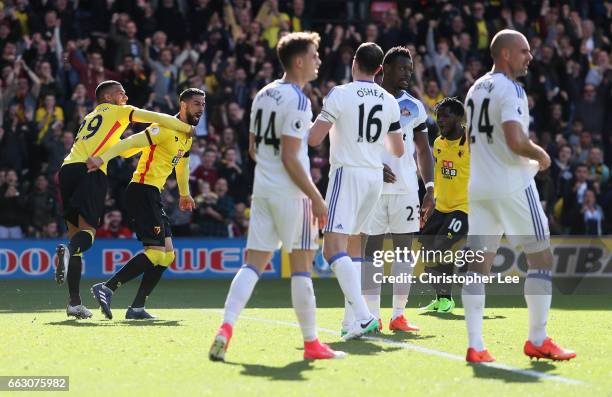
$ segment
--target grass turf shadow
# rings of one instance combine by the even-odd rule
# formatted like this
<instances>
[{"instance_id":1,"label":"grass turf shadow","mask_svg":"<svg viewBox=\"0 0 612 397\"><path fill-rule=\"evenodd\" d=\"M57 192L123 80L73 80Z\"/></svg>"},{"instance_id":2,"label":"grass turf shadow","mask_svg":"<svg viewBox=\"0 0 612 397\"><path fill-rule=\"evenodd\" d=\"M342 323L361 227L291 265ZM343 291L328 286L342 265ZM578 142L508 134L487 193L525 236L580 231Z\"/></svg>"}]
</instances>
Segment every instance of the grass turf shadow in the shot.
<instances>
[{"instance_id":1,"label":"grass turf shadow","mask_svg":"<svg viewBox=\"0 0 612 397\"><path fill-rule=\"evenodd\" d=\"M302 360L293 362L281 367L277 367L260 364L250 364L226 361L224 364L238 366L242 366L241 375L264 378L275 381L303 381L307 380L304 376L304 371L320 370L321 368L313 367L313 360Z\"/></svg>"},{"instance_id":2,"label":"grass turf shadow","mask_svg":"<svg viewBox=\"0 0 612 397\"><path fill-rule=\"evenodd\" d=\"M68 319L61 321L56 321L44 323L44 325L59 326L86 327L98 327L121 326L154 326L173 327L182 326L182 320L162 320L158 319L154 320L121 320L117 321L109 320L95 321L85 320Z\"/></svg>"},{"instance_id":3,"label":"grass turf shadow","mask_svg":"<svg viewBox=\"0 0 612 397\"><path fill-rule=\"evenodd\" d=\"M326 344L335 350L343 351L349 354L348 360L350 359L350 355L375 355L383 352L387 353L397 351L402 349L398 347L385 347L375 344L375 340L357 339L358 340L340 341L328 343Z\"/></svg>"}]
</instances>

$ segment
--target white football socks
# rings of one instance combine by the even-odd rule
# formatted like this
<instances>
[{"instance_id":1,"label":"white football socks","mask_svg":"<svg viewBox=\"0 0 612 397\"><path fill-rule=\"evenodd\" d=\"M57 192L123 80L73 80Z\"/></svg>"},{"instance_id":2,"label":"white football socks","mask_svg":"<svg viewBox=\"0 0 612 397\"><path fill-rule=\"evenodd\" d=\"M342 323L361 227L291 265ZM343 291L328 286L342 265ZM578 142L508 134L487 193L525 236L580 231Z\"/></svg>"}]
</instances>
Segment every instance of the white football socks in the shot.
<instances>
[{"instance_id":1,"label":"white football socks","mask_svg":"<svg viewBox=\"0 0 612 397\"><path fill-rule=\"evenodd\" d=\"M361 293L361 280L360 273L355 272L355 265L348 255L337 254L334 257L331 264L332 269L336 275L339 284L349 304L353 314L356 320L366 320L370 318L370 314L365 301Z\"/></svg>"},{"instance_id":2,"label":"white football socks","mask_svg":"<svg viewBox=\"0 0 612 397\"><path fill-rule=\"evenodd\" d=\"M291 293L292 303L305 341L312 341L317 338L316 327L316 301L313 288L312 280L309 273L305 272L294 272L291 278Z\"/></svg>"},{"instance_id":3,"label":"white football socks","mask_svg":"<svg viewBox=\"0 0 612 397\"><path fill-rule=\"evenodd\" d=\"M529 269L524 286L524 296L528 307L529 317L529 330L528 339L536 346L541 346L547 336L546 327L549 310L551 305L552 285L551 271L547 270Z\"/></svg>"},{"instance_id":4,"label":"white football socks","mask_svg":"<svg viewBox=\"0 0 612 397\"><path fill-rule=\"evenodd\" d=\"M411 262L393 262L391 269L392 276L396 277L396 281L393 285L393 297L392 301L393 309L392 320L404 314L404 312L408 299L411 283L409 282L397 282L400 275L405 277L412 275L414 268Z\"/></svg>"},{"instance_id":5,"label":"white football socks","mask_svg":"<svg viewBox=\"0 0 612 397\"><path fill-rule=\"evenodd\" d=\"M235 323L240 313L246 305L259 278L259 274L256 269L256 268L250 265L243 265L239 271L236 274L231 284L226 300L224 308L224 322L233 326Z\"/></svg>"},{"instance_id":6,"label":"white football socks","mask_svg":"<svg viewBox=\"0 0 612 397\"><path fill-rule=\"evenodd\" d=\"M344 307L345 307L343 320L342 323L342 329L348 330L351 326L355 320L351 306L347 298L345 297ZM362 262L362 258L351 258L353 264L354 270L358 276L361 281Z\"/></svg>"},{"instance_id":7,"label":"white football socks","mask_svg":"<svg viewBox=\"0 0 612 397\"><path fill-rule=\"evenodd\" d=\"M482 334L483 317L485 302L485 284L481 282L477 283L464 284L462 288L462 300L464 308L465 317L468 333L469 347L473 348L477 351L482 351L485 349ZM469 271L465 276L482 276L482 274Z\"/></svg>"}]
</instances>

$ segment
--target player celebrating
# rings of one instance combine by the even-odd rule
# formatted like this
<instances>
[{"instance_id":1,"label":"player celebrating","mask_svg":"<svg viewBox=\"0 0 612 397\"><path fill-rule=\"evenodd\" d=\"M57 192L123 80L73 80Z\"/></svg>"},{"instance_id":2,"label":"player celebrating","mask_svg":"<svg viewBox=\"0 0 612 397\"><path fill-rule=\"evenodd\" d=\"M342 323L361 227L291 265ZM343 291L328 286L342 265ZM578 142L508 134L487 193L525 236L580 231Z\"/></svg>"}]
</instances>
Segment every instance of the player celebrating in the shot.
<instances>
[{"instance_id":1,"label":"player celebrating","mask_svg":"<svg viewBox=\"0 0 612 397\"><path fill-rule=\"evenodd\" d=\"M106 282L95 284L91 290L103 313L108 319L112 319L111 298L118 287L143 274L140 286L135 298L125 315L125 319L145 319L156 318L145 311L145 301L162 277L163 273L175 259L170 223L163 209L160 194L168 177L176 167L177 182L179 189L179 208L184 211L190 211L196 206L189 192L189 152L192 142L191 136L154 124L142 132L121 141L98 157L91 157L86 161L90 172L99 169L120 153L137 150L143 151L131 181L126 190L126 204L130 218L138 238L143 245L145 251L135 256ZM196 88L189 88L181 93L179 99L180 108L178 119L193 126L197 125L205 107L205 92Z\"/></svg>"},{"instance_id":2,"label":"player celebrating","mask_svg":"<svg viewBox=\"0 0 612 397\"><path fill-rule=\"evenodd\" d=\"M529 62L533 59L527 39L517 31L506 29L497 33L492 40L490 48L494 63L493 70L477 80L467 94L465 105L469 111L467 118L471 155L469 190L469 245L474 250L481 250L485 252L483 261L471 263L467 275L473 279L462 287L462 295L469 340L466 360L470 362L489 362L495 360L485 348L482 336L482 322L485 298L485 285L479 277L490 272L502 234L505 233L511 244L522 248L526 255L529 269L524 287L524 291L529 313L529 335L524 347L524 353L530 357L568 360L575 357L575 353L560 347L547 336L546 325L551 302L552 285L551 281L552 257L547 219L541 205L533 177L538 169L543 170L550 166L550 159L546 152L528 138L529 113L526 94L522 87L516 82L516 78L527 74Z\"/></svg>"},{"instance_id":3,"label":"player celebrating","mask_svg":"<svg viewBox=\"0 0 612 397\"><path fill-rule=\"evenodd\" d=\"M441 136L436 138L433 149L435 161L435 210L422 229L420 240L425 250L446 252L456 248L459 242L464 240L468 227L468 197L467 190L469 175L469 150L465 135L464 127L465 113L463 104L455 98L445 98L436 105L436 114ZM420 310L427 311L436 311L440 313L451 313L455 306L452 296L452 283L436 282L434 286L436 293L436 298L428 305ZM437 263L429 269L429 273L439 277L453 274L454 268L453 263Z\"/></svg>"},{"instance_id":4,"label":"player celebrating","mask_svg":"<svg viewBox=\"0 0 612 397\"><path fill-rule=\"evenodd\" d=\"M433 209L433 160L429 144L426 124L427 114L422 103L407 92L413 69L412 56L406 47L394 47L387 52L383 60L383 73L382 87L395 97L400 107L400 120L406 152L399 159L384 151L382 157L386 177L381 198L378 202L368 225L368 235L365 253L366 258L372 258L374 251L382 250L385 234L391 233L394 247L412 249L412 233L418 232L420 227L420 211L429 216L429 211ZM393 312L389 327L390 331L417 331L418 327L409 324L403 314L408 298L410 283L398 283L393 284ZM364 293L370 312L379 319L381 286L377 282L372 289L365 289ZM425 182L427 190L421 209L418 193L417 169L414 157L415 146L422 178ZM413 267L410 262L393 262L391 272L395 276L412 273ZM382 329L381 322L378 330ZM373 271L384 270L380 268Z\"/></svg>"},{"instance_id":5,"label":"player celebrating","mask_svg":"<svg viewBox=\"0 0 612 397\"><path fill-rule=\"evenodd\" d=\"M233 332L233 327L240 313L247 303L257 282L273 254L281 245L289 254L292 272L291 287L291 299L303 334L305 359L319 359L342 358L346 353L335 351L317 339L315 314L316 306L311 277L312 263L317 247L318 223L323 225L328 214L325 202L310 178L306 139L312 118L311 103L301 90L303 86L317 77L320 61L317 50L320 39L318 33L300 32L285 35L277 45L278 58L285 71L283 78L267 85L258 92L252 106L250 122L249 147L250 155L256 162L251 215L248 234L246 263L235 276L230 287L225 304L223 322L219 329L209 352L209 358L214 361L223 361Z\"/></svg>"},{"instance_id":6,"label":"player celebrating","mask_svg":"<svg viewBox=\"0 0 612 397\"><path fill-rule=\"evenodd\" d=\"M374 76L380 71L384 54L378 45L370 42L361 44L356 51L352 66L353 82L335 87L324 100L323 109L311 129L308 143L313 146L319 145L329 131L330 135L330 185L327 190L326 201L329 207L329 219L324 231L324 256L334 271L345 297L345 301L355 320L348 324L345 317L343 328L345 341L378 329L378 318L371 314L361 293L361 282L356 266L360 269L360 263L353 264L351 257L361 257L360 233L365 232L366 225L382 192L383 181L380 177L383 166L381 161L386 139L390 153L399 157L405 152L401 132L399 107L395 98L374 82Z\"/></svg>"},{"instance_id":7,"label":"player celebrating","mask_svg":"<svg viewBox=\"0 0 612 397\"><path fill-rule=\"evenodd\" d=\"M70 241L67 245L61 244L56 249L58 264L55 271L55 280L61 285L67 277L70 299L67 309L67 315L80 319L91 317L91 313L81 302L79 287L82 269L81 255L93 245L95 229L99 226L104 207L104 202L108 188L106 163L96 172L88 173L86 163L87 157L99 155L119 142L121 136L131 122L154 123L178 131L191 134L193 127L171 116L143 110L126 104L128 98L120 82L108 80L101 83L97 86L95 94L99 105L83 119L70 152L64 161L59 173L60 192L64 209L64 216L68 229Z\"/></svg>"}]
</instances>

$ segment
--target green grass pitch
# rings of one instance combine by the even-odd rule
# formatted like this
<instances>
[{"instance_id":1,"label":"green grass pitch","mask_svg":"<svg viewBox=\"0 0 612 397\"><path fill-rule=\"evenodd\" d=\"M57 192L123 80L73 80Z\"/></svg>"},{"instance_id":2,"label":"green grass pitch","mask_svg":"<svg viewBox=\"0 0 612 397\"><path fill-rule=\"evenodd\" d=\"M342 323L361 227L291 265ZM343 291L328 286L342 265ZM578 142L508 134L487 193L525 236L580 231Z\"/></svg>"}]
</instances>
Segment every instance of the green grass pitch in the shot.
<instances>
[{"instance_id":1,"label":"green grass pitch","mask_svg":"<svg viewBox=\"0 0 612 397\"><path fill-rule=\"evenodd\" d=\"M488 296L484 324L487 347L496 357L498 366L469 365L462 361L467 340L462 308L458 308L451 316L418 315L415 308L428 302L431 296L414 287L406 310L409 320L422 328L418 334L390 334L386 329L389 320L391 297L386 293L383 297L384 334L359 341L341 342L338 335L343 301L336 280L314 280L318 306L319 338L334 348L349 352L347 359L311 362L303 361L301 336L290 302L289 280L264 280L259 283L249 305L236 325L225 363L211 363L207 356L209 346L222 318L222 307L230 280L162 280L146 307L160 319L148 322L123 321L126 308L133 298L137 284L133 282L119 290L113 298L114 320L106 321L88 291L91 280L82 281L84 303L95 313L91 320L66 320L65 309L67 290L45 280L30 281L0 280L0 375L22 376L45 375L70 375L70 392L58 395L101 396L329 396L433 396L437 395L540 396L612 396L612 316L610 310L611 295L558 295L554 297L548 331L560 344L576 350L579 357L569 362L530 361L521 353L527 330L527 313L522 296ZM37 393L0 393L0 395L42 395Z\"/></svg>"}]
</instances>

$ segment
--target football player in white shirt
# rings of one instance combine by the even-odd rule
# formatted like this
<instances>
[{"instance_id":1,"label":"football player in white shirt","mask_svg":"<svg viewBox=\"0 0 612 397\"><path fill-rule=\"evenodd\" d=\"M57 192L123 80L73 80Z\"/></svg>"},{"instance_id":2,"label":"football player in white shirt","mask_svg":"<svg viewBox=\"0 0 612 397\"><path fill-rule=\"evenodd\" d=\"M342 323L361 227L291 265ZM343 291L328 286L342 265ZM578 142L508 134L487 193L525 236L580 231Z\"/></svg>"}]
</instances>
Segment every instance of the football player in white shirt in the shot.
<instances>
[{"instance_id":1,"label":"football player in white shirt","mask_svg":"<svg viewBox=\"0 0 612 397\"><path fill-rule=\"evenodd\" d=\"M304 359L342 358L345 354L334 350L317 340L315 312L316 306L311 277L312 263L317 248L318 224L324 225L327 217L327 206L311 178L306 138L312 119L311 103L301 90L303 86L317 77L320 61L318 53L319 34L309 32L300 32L286 35L279 42L277 48L278 58L285 71L283 78L270 83L259 91L252 104L249 140L249 154L256 162L253 196L247 246L246 262L234 277L225 302L223 322L210 349L209 358L215 361L223 361L238 316L247 303L258 280L276 250L282 246L289 254L292 269L291 298L304 337Z\"/></svg>"},{"instance_id":2,"label":"football player in white shirt","mask_svg":"<svg viewBox=\"0 0 612 397\"><path fill-rule=\"evenodd\" d=\"M383 191L368 225L368 235L365 252L364 270L367 274L363 293L371 313L378 318L380 317L380 304L381 284L373 282L372 277L373 272L382 272L383 268L374 268L370 261L376 251L383 250L384 235L390 232L395 248L412 250L412 234L419 231L421 214L425 220L434 207L433 188L433 157L429 143L426 123L427 115L425 108L421 102L406 92L413 72L413 63L409 49L404 47L395 47L387 51L383 60L383 74L382 87L395 97L400 107L400 119L405 147L405 154L398 159L385 151L382 158L385 169L385 181ZM389 327L389 331L418 331L418 327L410 324L404 316L404 312L410 289L410 283L398 283L393 283L393 312ZM392 276L411 275L414 268L412 262L398 262L394 261L391 270ZM422 207L419 202L417 171L414 155L415 147L420 172L427 189ZM378 329L382 330L382 322Z\"/></svg>"},{"instance_id":3,"label":"football player in white shirt","mask_svg":"<svg viewBox=\"0 0 612 397\"><path fill-rule=\"evenodd\" d=\"M399 157L405 152L401 132L399 107L395 98L374 82L374 76L380 71L384 54L376 43L363 43L356 51L352 66L353 82L334 87L324 100L322 110L310 131L308 143L313 146L318 146L329 132L330 136L330 182L326 196L329 212L328 222L324 230L324 241L323 254L335 273L355 320L350 324L343 324L345 341L378 329L378 319L370 313L361 291L360 275L350 257L361 257L360 233L364 233L368 221L382 192L382 153L387 145L392 154Z\"/></svg>"},{"instance_id":4,"label":"football player in white shirt","mask_svg":"<svg viewBox=\"0 0 612 397\"><path fill-rule=\"evenodd\" d=\"M463 286L462 297L468 333L469 345L466 356L467 362L489 362L495 359L485 348L482 336L482 322L485 299L485 286L481 275L489 275L501 237L504 233L511 244L522 248L526 255L529 268L524 287L524 292L529 314L529 328L528 339L524 346L524 353L530 357L566 360L574 358L576 354L557 345L547 335L546 326L551 300L552 287L551 278L552 260L547 219L540 202L534 179L535 172L550 167L550 159L546 151L531 141L528 136L529 115L526 93L515 79L527 74L529 62L533 59L527 39L517 31L507 29L499 32L493 38L490 48L494 63L493 70L477 80L469 90L465 101L471 154L469 188L469 204L470 208L468 242L471 250L484 250L484 261L470 263L467 276L472 277L472 282Z\"/></svg>"}]
</instances>

